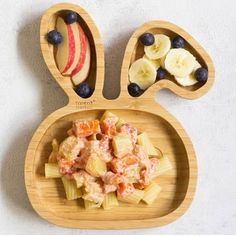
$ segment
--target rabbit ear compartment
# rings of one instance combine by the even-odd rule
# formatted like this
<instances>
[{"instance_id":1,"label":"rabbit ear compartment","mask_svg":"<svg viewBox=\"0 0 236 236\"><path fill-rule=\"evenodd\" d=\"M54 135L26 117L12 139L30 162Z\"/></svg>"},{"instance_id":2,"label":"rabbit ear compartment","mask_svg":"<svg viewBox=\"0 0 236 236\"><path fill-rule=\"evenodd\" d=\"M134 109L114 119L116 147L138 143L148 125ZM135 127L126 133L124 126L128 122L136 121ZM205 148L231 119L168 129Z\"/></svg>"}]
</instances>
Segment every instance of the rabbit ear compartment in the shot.
<instances>
[{"instance_id":1,"label":"rabbit ear compartment","mask_svg":"<svg viewBox=\"0 0 236 236\"><path fill-rule=\"evenodd\" d=\"M80 97L85 98L92 95L92 91L96 91L101 97L104 81L104 51L99 32L94 22L87 12L78 5L63 3L54 5L45 12L41 19L40 32L40 38L41 50L46 64L52 75L67 94L70 100L78 100ZM89 86L88 94L80 94L80 90L76 88L84 82Z\"/></svg>"},{"instance_id":2,"label":"rabbit ear compartment","mask_svg":"<svg viewBox=\"0 0 236 236\"><path fill-rule=\"evenodd\" d=\"M168 89L180 96L189 99L194 99L203 96L211 87L213 83L215 74L213 63L210 57L194 38L185 31L174 24L164 21L152 21L144 24L135 31L128 42L125 52L121 72L121 77L120 81L121 85L121 92L124 94L127 89L128 84L135 83L140 87L140 97L146 97L153 96L154 93L163 88ZM157 71L154 74L153 70Z\"/></svg>"}]
</instances>

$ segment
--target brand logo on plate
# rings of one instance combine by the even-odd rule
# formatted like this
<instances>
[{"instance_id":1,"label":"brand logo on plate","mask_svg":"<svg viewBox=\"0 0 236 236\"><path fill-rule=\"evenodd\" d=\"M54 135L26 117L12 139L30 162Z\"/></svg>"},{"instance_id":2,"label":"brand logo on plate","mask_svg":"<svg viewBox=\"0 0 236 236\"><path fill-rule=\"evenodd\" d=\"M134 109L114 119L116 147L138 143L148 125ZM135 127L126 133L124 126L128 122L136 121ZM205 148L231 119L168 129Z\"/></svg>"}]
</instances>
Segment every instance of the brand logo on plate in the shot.
<instances>
[{"instance_id":1,"label":"brand logo on plate","mask_svg":"<svg viewBox=\"0 0 236 236\"><path fill-rule=\"evenodd\" d=\"M83 101L77 101L75 104L76 108L80 110L85 110L92 109L93 105L96 100L94 98L93 100Z\"/></svg>"}]
</instances>

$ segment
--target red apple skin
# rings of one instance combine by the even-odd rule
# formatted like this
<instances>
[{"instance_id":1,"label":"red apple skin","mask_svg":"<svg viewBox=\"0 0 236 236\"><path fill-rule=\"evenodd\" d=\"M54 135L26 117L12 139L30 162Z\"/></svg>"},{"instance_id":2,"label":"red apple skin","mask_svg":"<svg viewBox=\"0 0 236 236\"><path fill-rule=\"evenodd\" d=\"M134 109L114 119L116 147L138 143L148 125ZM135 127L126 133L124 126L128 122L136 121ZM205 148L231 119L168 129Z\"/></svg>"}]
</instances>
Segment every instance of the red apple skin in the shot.
<instances>
[{"instance_id":1,"label":"red apple skin","mask_svg":"<svg viewBox=\"0 0 236 236\"><path fill-rule=\"evenodd\" d=\"M82 81L79 83L85 82L88 78L89 76L92 63L92 55L91 53L90 59L89 68L85 77L84 76L84 80L80 80Z\"/></svg>"},{"instance_id":2,"label":"red apple skin","mask_svg":"<svg viewBox=\"0 0 236 236\"><path fill-rule=\"evenodd\" d=\"M91 65L91 50L90 45L88 39L85 34L78 22L74 23L76 24L67 25L62 18L58 18L58 30L63 32L64 40L65 38L64 44L60 49L60 45L59 45L57 57L57 62L60 63L60 70L63 75L70 76L73 83L77 85L86 80L89 74Z\"/></svg>"},{"instance_id":3,"label":"red apple skin","mask_svg":"<svg viewBox=\"0 0 236 236\"><path fill-rule=\"evenodd\" d=\"M68 24L67 27L68 38L69 46L69 51L67 64L65 68L62 73L65 73L71 66L74 60L75 56L75 40L74 35L72 30L71 25Z\"/></svg>"},{"instance_id":4,"label":"red apple skin","mask_svg":"<svg viewBox=\"0 0 236 236\"><path fill-rule=\"evenodd\" d=\"M72 63L68 69L67 67L67 70L62 72L62 75L67 76L71 76L72 71L74 70L78 62L80 57L81 47L81 41L78 28L78 22L74 22L76 23L70 24L71 28L74 38L75 43L74 54L74 58ZM68 52L69 54L69 49Z\"/></svg>"},{"instance_id":5,"label":"red apple skin","mask_svg":"<svg viewBox=\"0 0 236 236\"><path fill-rule=\"evenodd\" d=\"M85 61L80 71L78 71L75 75L71 76L72 81L75 86L76 86L85 81L88 77L90 71L92 59L91 61L91 57L92 57L90 45L88 40L86 36L86 46L87 44L86 50Z\"/></svg>"},{"instance_id":6,"label":"red apple skin","mask_svg":"<svg viewBox=\"0 0 236 236\"><path fill-rule=\"evenodd\" d=\"M80 25L78 23L78 28L80 37L81 49L79 60L74 70L72 71L71 76L72 77L80 71L84 64L86 55L86 47L87 49L86 37L84 32Z\"/></svg>"},{"instance_id":7,"label":"red apple skin","mask_svg":"<svg viewBox=\"0 0 236 236\"><path fill-rule=\"evenodd\" d=\"M60 72L63 73L63 71L70 66L74 59L73 59L75 56L75 40L74 36L73 31L72 29L76 27L77 29L77 25L68 25L65 23L63 18L59 17L58 18L56 24L56 28L62 35L63 39L62 43L57 46L57 50L55 58L57 66Z\"/></svg>"},{"instance_id":8,"label":"red apple skin","mask_svg":"<svg viewBox=\"0 0 236 236\"><path fill-rule=\"evenodd\" d=\"M92 63L91 64L92 60L91 60L89 67L89 69L86 76L85 76L83 80L82 79L80 83L78 83L74 83L72 79L72 81L74 85L75 86L79 85L81 83L86 81L88 79L90 72L91 65Z\"/></svg>"}]
</instances>

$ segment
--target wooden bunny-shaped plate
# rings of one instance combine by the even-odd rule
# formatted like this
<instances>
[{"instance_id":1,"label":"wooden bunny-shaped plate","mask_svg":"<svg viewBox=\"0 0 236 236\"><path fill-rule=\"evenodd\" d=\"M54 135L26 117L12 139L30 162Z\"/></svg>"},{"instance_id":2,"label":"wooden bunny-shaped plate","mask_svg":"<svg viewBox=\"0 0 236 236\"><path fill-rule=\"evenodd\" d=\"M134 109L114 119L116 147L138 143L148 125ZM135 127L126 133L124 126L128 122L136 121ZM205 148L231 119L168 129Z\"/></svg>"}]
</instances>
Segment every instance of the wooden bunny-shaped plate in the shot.
<instances>
[{"instance_id":1,"label":"wooden bunny-shaped plate","mask_svg":"<svg viewBox=\"0 0 236 236\"><path fill-rule=\"evenodd\" d=\"M117 229L151 227L165 225L175 220L185 213L191 202L195 192L197 176L197 165L194 150L190 139L178 121L161 106L154 101L154 96L157 91L163 88L167 88L180 96L190 99L198 98L207 92L213 84L214 74L214 68L211 59L202 47L185 31L173 24L162 21L153 21L145 24L136 30L129 40L125 53L121 73L121 94L116 100L108 100L103 97L102 92L104 80L104 54L102 42L97 28L89 15L80 6L65 3L52 6L44 14L41 21L40 36L41 49L46 63L55 80L59 83L69 98L68 104L50 115L42 122L34 134L27 151L25 162L25 182L28 195L31 203L36 212L43 218L50 222L60 226L75 228L106 229ZM85 210L80 200L67 201L61 181L56 179L46 179L44 175L44 166L51 151L51 142L54 137L60 142L65 138L73 120L78 119L92 119L99 118L105 110L110 110L135 126L138 130L147 132L155 146L167 154L173 166L172 170L158 178L158 182L163 188L156 202L151 205L140 204L136 205L122 203L117 207L110 210L97 209ZM188 88L179 86L171 77L158 81L137 98L131 97L127 91L129 67L133 61L142 56L143 50L138 43L139 36L145 32L162 33L171 37L178 35L182 36L187 42L186 47L208 71L208 81L203 84L199 83ZM92 55L92 61L90 71L90 83L94 90L92 96L86 99L80 98L75 92L69 78L61 75L55 62L53 46L48 43L45 37L49 31L55 28L56 18L68 10L76 12L80 17L80 22L90 42Z\"/></svg>"}]
</instances>

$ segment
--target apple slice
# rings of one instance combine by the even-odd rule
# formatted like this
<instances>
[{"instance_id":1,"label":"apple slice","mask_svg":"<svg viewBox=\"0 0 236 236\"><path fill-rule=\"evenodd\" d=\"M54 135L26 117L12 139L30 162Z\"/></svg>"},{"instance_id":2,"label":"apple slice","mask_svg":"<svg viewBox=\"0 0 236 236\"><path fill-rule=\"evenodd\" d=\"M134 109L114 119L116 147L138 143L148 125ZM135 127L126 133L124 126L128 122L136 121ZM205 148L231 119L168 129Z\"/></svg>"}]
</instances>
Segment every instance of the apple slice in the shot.
<instances>
[{"instance_id":1,"label":"apple slice","mask_svg":"<svg viewBox=\"0 0 236 236\"><path fill-rule=\"evenodd\" d=\"M61 17L58 17L56 25L57 30L60 32L63 38L63 39L62 43L58 45L56 56L56 60L59 71L62 73L70 68L74 60L75 54L75 40L73 32L73 28L76 28L77 26L75 23L70 25L69 24L67 25Z\"/></svg>"},{"instance_id":2,"label":"apple slice","mask_svg":"<svg viewBox=\"0 0 236 236\"><path fill-rule=\"evenodd\" d=\"M58 16L56 27L58 31L62 34L63 41L58 47L56 55L56 60L59 71L64 75L71 76L72 82L77 85L84 81L88 76L90 68L91 58L91 51L90 47L89 42L83 30L78 22L71 24L66 24L62 18Z\"/></svg>"},{"instance_id":3,"label":"apple slice","mask_svg":"<svg viewBox=\"0 0 236 236\"><path fill-rule=\"evenodd\" d=\"M72 29L75 41L75 42L74 60L70 67L64 70L62 74L65 75L71 75L74 69L76 68L80 58L81 54L85 55L85 50L86 48L85 46L86 42L85 35L83 31L78 22L76 22L70 25L74 26L72 28ZM84 59L82 58L84 60L85 60L85 56L84 55ZM84 61L83 62L84 64Z\"/></svg>"},{"instance_id":4,"label":"apple slice","mask_svg":"<svg viewBox=\"0 0 236 236\"><path fill-rule=\"evenodd\" d=\"M86 56L87 44L89 44L88 40L86 40L86 36L83 30L79 24L78 25L78 29L80 37L80 45L81 43L80 48L81 48L80 52L80 56L75 68L74 69L71 74L72 77L79 72L82 68L84 64Z\"/></svg>"},{"instance_id":5,"label":"apple slice","mask_svg":"<svg viewBox=\"0 0 236 236\"><path fill-rule=\"evenodd\" d=\"M85 35L86 41L86 49L85 60L83 64L78 64L78 67L72 72L72 76L71 77L72 81L75 86L81 83L87 79L90 70L91 58L91 50L89 42L86 36ZM81 68L78 70L79 66Z\"/></svg>"}]
</instances>

